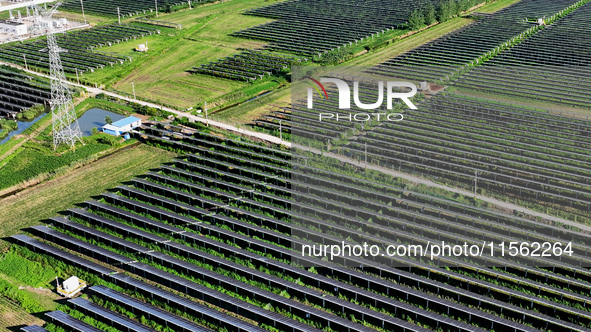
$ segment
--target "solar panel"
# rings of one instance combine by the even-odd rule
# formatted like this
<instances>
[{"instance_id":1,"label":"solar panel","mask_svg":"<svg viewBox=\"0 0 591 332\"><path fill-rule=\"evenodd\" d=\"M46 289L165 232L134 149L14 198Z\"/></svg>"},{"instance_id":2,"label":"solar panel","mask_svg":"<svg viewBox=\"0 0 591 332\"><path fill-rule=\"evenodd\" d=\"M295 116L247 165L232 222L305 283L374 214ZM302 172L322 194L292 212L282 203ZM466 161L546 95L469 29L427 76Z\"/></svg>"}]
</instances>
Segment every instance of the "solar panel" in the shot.
<instances>
[{"instance_id":1,"label":"solar panel","mask_svg":"<svg viewBox=\"0 0 591 332\"><path fill-rule=\"evenodd\" d=\"M122 330L129 332L156 332L156 330L143 325L131 319L89 301L83 298L79 297L78 298L70 299L68 302L74 305L77 310L82 311L87 315L91 316L98 320L105 322L106 321L109 325L114 326Z\"/></svg>"},{"instance_id":2,"label":"solar panel","mask_svg":"<svg viewBox=\"0 0 591 332\"><path fill-rule=\"evenodd\" d=\"M85 255L102 260L111 264L117 263L118 264L126 264L135 260L111 251L86 242L59 232L46 226L34 226L30 228L36 231L37 235L68 248L75 250Z\"/></svg>"},{"instance_id":3,"label":"solar panel","mask_svg":"<svg viewBox=\"0 0 591 332\"><path fill-rule=\"evenodd\" d=\"M254 319L259 322L264 322L288 331L297 331L302 332L319 331L306 324L305 324L259 307L214 290L181 277L164 271L143 263L136 263L128 265L133 273L145 277L186 294L200 299L222 308L233 311L248 318ZM113 279L118 278L118 276L112 275Z\"/></svg>"},{"instance_id":4,"label":"solar panel","mask_svg":"<svg viewBox=\"0 0 591 332\"><path fill-rule=\"evenodd\" d=\"M32 326L23 327L22 326L21 331L28 332L45 332L49 331L44 328L37 325L30 325Z\"/></svg>"},{"instance_id":5,"label":"solar panel","mask_svg":"<svg viewBox=\"0 0 591 332\"><path fill-rule=\"evenodd\" d=\"M173 303L184 311L196 317L201 317L211 321L217 322L218 326L223 326L232 331L246 331L261 332L265 330L252 325L242 320L226 314L217 310L213 309L157 287L123 274L119 274L111 276L113 282L128 289L133 289L141 293L147 294L151 297L155 297L163 301Z\"/></svg>"},{"instance_id":6,"label":"solar panel","mask_svg":"<svg viewBox=\"0 0 591 332\"><path fill-rule=\"evenodd\" d=\"M77 217L92 223L97 223L104 227L116 230L117 232L127 234L127 235L132 234L135 236L148 241L157 242L162 242L167 240L167 239L142 230L111 220L94 214L81 209L69 209L68 211Z\"/></svg>"},{"instance_id":7,"label":"solar panel","mask_svg":"<svg viewBox=\"0 0 591 332\"><path fill-rule=\"evenodd\" d=\"M150 249L128 241L126 241L120 238L97 230L96 229L79 224L62 217L54 217L49 219L56 224L56 226L79 233L97 240L111 245L120 246L130 251L141 252L145 252L150 250Z\"/></svg>"},{"instance_id":8,"label":"solar panel","mask_svg":"<svg viewBox=\"0 0 591 332\"><path fill-rule=\"evenodd\" d=\"M178 228L131 212L120 209L107 204L94 201L86 201L85 203L92 209L113 215L121 219L138 224L141 226L148 228L155 229L159 232L166 233L175 233L184 232L184 230Z\"/></svg>"},{"instance_id":9,"label":"solar panel","mask_svg":"<svg viewBox=\"0 0 591 332\"><path fill-rule=\"evenodd\" d=\"M48 254L58 259L99 275L107 275L117 272L110 269L67 252L47 244L38 241L26 235L15 235L10 237L14 239L19 243L36 252Z\"/></svg>"},{"instance_id":10,"label":"solar panel","mask_svg":"<svg viewBox=\"0 0 591 332\"><path fill-rule=\"evenodd\" d=\"M184 331L199 332L210 332L211 330L201 326L163 310L113 290L104 286L94 286L89 289L97 294L126 307L132 308L135 311L140 311L150 319L156 319L166 323L167 326L174 326L176 330L186 332Z\"/></svg>"},{"instance_id":11,"label":"solar panel","mask_svg":"<svg viewBox=\"0 0 591 332\"><path fill-rule=\"evenodd\" d=\"M45 313L45 317L46 316L55 324L66 328L69 330L77 332L101 332L103 331L89 324L72 317L69 315L59 310L51 312Z\"/></svg>"}]
</instances>

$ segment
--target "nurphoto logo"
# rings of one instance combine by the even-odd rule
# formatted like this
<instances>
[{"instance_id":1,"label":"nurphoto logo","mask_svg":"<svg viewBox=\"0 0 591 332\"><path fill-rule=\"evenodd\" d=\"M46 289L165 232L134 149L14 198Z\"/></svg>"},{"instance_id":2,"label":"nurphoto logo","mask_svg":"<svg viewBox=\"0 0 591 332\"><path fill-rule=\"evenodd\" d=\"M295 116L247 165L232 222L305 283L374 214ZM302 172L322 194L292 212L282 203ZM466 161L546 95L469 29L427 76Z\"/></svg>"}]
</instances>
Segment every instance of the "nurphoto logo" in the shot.
<instances>
[{"instance_id":1,"label":"nurphoto logo","mask_svg":"<svg viewBox=\"0 0 591 332\"><path fill-rule=\"evenodd\" d=\"M310 77L305 77L316 84L309 83L314 87L307 90L307 109L313 109L313 93L315 88L321 98L329 99L328 93L322 83L331 83L335 84L338 90L339 100L339 109L348 110L351 108L351 90L349 84L343 80L335 78L321 78L319 81ZM417 92L417 88L415 84L408 82L402 82L388 81L386 84L386 93L387 109L393 109L393 99L400 99L411 109L418 109L410 100ZM353 81L353 100L358 108L366 110L374 110L378 108L383 104L384 96L384 81L378 81L378 98L376 102L371 104L362 103L359 97L359 81ZM408 92L400 92L394 91L394 88L399 88L406 87L412 90Z\"/></svg>"}]
</instances>

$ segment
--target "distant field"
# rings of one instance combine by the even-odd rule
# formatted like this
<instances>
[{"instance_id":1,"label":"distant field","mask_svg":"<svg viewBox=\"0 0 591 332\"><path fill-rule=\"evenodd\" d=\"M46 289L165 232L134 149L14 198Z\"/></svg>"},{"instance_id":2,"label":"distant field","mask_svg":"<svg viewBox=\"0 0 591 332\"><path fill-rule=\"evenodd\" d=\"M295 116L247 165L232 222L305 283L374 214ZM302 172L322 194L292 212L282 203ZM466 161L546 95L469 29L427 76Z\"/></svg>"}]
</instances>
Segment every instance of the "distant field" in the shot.
<instances>
[{"instance_id":1,"label":"distant field","mask_svg":"<svg viewBox=\"0 0 591 332\"><path fill-rule=\"evenodd\" d=\"M120 183L172 159L175 154L145 145L139 146L122 151L46 183L41 184L13 196L0 200L0 226L0 237L5 237L18 233L20 229L39 224L41 220L57 215L59 211L70 208L75 204L99 194L110 188L114 187ZM0 249L7 248L8 242L0 241Z\"/></svg>"},{"instance_id":2,"label":"distant field","mask_svg":"<svg viewBox=\"0 0 591 332\"><path fill-rule=\"evenodd\" d=\"M157 20L182 24L182 30L159 27L161 34L100 49L99 51L116 53L133 57L134 62L85 74L86 79L129 94L133 92L131 82L135 82L135 89L137 97L180 107L187 108L205 100L209 100L247 85L246 83L200 75L194 75L188 72L192 67L238 53L243 49L261 48L265 42L243 39L229 36L233 31L268 22L268 19L246 16L241 14L245 9L264 5L269 3L263 0L232 0L165 15L160 15ZM150 50L145 55L133 51L137 45L147 42Z\"/></svg>"}]
</instances>

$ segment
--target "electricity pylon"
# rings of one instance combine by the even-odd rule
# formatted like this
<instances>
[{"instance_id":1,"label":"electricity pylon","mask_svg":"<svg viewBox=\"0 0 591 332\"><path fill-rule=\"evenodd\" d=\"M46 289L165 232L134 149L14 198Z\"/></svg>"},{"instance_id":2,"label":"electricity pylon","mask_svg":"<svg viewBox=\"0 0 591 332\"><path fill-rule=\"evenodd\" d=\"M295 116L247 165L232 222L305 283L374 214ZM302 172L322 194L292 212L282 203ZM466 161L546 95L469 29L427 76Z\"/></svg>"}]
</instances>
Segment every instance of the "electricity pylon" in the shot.
<instances>
[{"instance_id":1,"label":"electricity pylon","mask_svg":"<svg viewBox=\"0 0 591 332\"><path fill-rule=\"evenodd\" d=\"M52 114L53 139L54 151L60 144L65 144L71 147L75 146L76 141L82 142L82 133L79 126L70 90L67 85L64 71L60 55L61 52L67 52L67 50L60 48L57 42L51 18L61 4L61 0L48 10L44 10L35 5L35 22L36 28L41 28L43 20L47 25L47 51L49 55L51 86L51 98L50 103Z\"/></svg>"}]
</instances>

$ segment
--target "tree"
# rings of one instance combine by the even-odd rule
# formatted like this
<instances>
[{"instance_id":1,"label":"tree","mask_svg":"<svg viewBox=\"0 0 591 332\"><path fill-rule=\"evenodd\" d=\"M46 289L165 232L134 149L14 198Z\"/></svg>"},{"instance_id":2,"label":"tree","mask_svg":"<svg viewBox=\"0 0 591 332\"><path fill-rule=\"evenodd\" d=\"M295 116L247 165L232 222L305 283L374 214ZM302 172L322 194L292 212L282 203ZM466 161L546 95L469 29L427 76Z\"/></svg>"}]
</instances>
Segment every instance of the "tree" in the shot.
<instances>
[{"instance_id":1,"label":"tree","mask_svg":"<svg viewBox=\"0 0 591 332\"><path fill-rule=\"evenodd\" d=\"M437 9L436 14L437 19L439 22L443 22L447 21L450 16L449 11L449 6L447 2L448 1L441 1Z\"/></svg>"},{"instance_id":2,"label":"tree","mask_svg":"<svg viewBox=\"0 0 591 332\"><path fill-rule=\"evenodd\" d=\"M105 119L105 123L107 124L111 124L113 123L112 119L108 116L106 116Z\"/></svg>"},{"instance_id":3,"label":"tree","mask_svg":"<svg viewBox=\"0 0 591 332\"><path fill-rule=\"evenodd\" d=\"M424 20L427 25L431 25L437 21L436 13L434 5L433 5L430 1L424 9Z\"/></svg>"},{"instance_id":4,"label":"tree","mask_svg":"<svg viewBox=\"0 0 591 332\"><path fill-rule=\"evenodd\" d=\"M458 6L455 0L448 0L448 9L449 15L448 17L450 18L456 15L458 15L459 11L458 10Z\"/></svg>"},{"instance_id":5,"label":"tree","mask_svg":"<svg viewBox=\"0 0 591 332\"><path fill-rule=\"evenodd\" d=\"M408 21L409 28L412 30L417 30L423 26L425 20L423 14L419 9L415 9L411 14Z\"/></svg>"},{"instance_id":6,"label":"tree","mask_svg":"<svg viewBox=\"0 0 591 332\"><path fill-rule=\"evenodd\" d=\"M93 127L91 130L91 134L94 135L95 135L99 132L98 131L97 127Z\"/></svg>"},{"instance_id":7,"label":"tree","mask_svg":"<svg viewBox=\"0 0 591 332\"><path fill-rule=\"evenodd\" d=\"M467 11L471 6L470 0L460 0L458 3L458 11L459 13Z\"/></svg>"}]
</instances>

